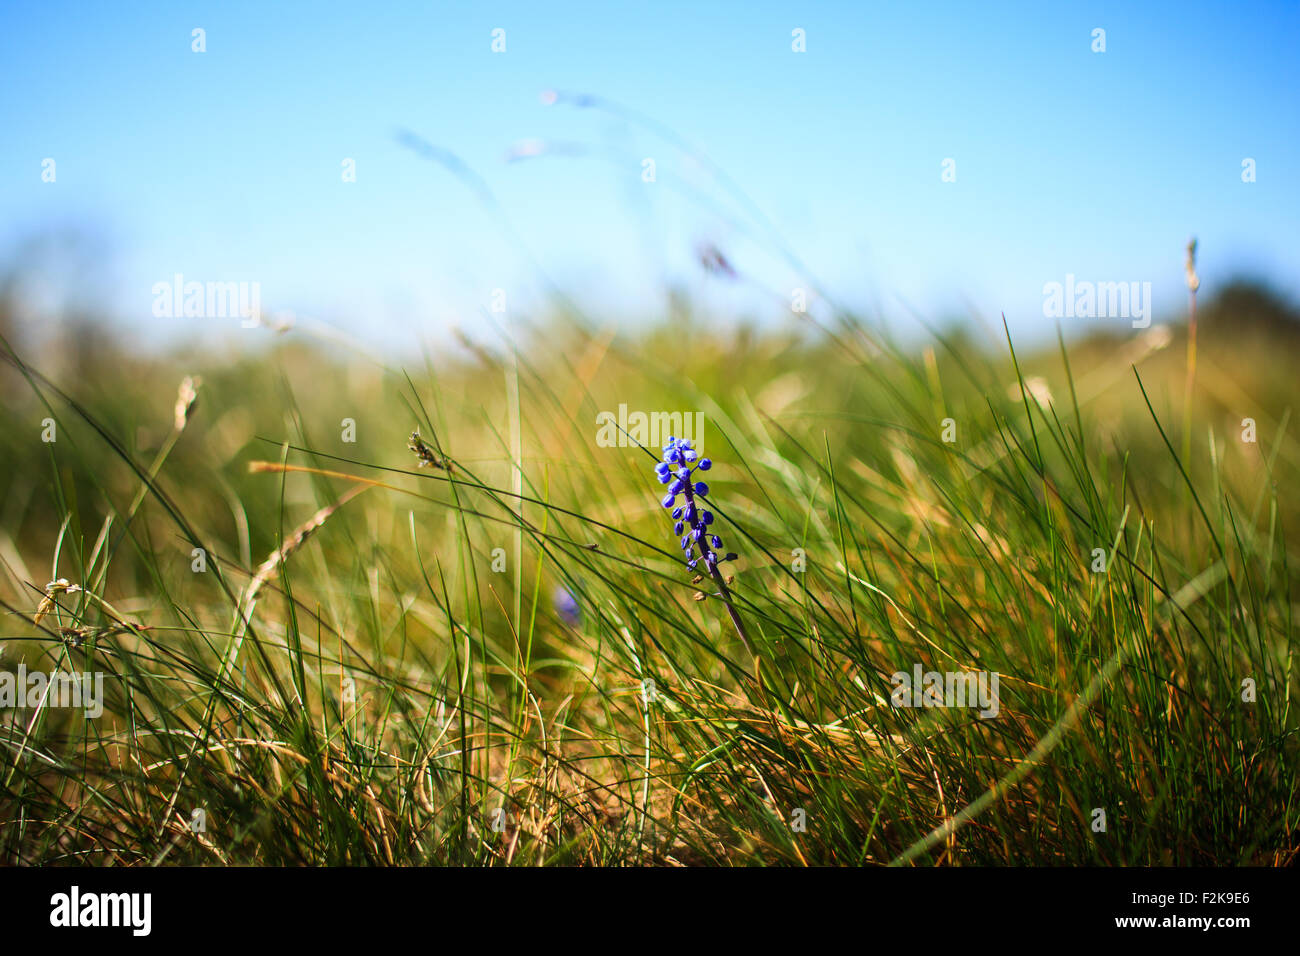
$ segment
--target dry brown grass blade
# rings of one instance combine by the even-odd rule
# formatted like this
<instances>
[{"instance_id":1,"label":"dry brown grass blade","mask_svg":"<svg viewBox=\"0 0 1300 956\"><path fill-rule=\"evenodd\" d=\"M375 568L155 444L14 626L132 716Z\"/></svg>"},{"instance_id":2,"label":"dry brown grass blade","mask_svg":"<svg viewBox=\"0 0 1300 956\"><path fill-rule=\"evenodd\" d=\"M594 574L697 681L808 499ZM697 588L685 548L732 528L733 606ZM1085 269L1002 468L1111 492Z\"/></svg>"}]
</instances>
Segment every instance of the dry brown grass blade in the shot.
<instances>
[{"instance_id":1,"label":"dry brown grass blade","mask_svg":"<svg viewBox=\"0 0 1300 956\"><path fill-rule=\"evenodd\" d=\"M290 537L263 562L251 580L244 601L245 608L250 607L261 588L279 566L301 547L311 535L323 525L338 509L370 487L368 484L358 484L348 490L335 502L318 510L312 517L297 528Z\"/></svg>"}]
</instances>

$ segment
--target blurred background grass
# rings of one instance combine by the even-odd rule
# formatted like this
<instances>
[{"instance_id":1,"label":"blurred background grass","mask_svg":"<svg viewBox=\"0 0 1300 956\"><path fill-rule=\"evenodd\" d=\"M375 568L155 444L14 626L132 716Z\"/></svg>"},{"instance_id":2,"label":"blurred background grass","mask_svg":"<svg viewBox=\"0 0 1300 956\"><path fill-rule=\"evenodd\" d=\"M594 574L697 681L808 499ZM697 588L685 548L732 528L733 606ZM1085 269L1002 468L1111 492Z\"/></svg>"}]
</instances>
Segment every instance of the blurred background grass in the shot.
<instances>
[{"instance_id":1,"label":"blurred background grass","mask_svg":"<svg viewBox=\"0 0 1300 956\"><path fill-rule=\"evenodd\" d=\"M685 305L661 325L621 331L563 311L515 326L514 347L475 342L386 364L300 332L247 331L262 344L239 353L141 351L89 322L35 337L0 311L8 361L2 364L0 594L6 607L2 667L105 671L107 707L99 720L49 708L4 713L0 850L13 863L684 863L1280 864L1294 860L1297 844L1294 628L1297 445L1289 430L1298 315L1267 289L1243 280L1202 299L1194 398L1185 421L1186 328L1177 322L1013 356L998 331L967 327L904 344L848 313L829 327L710 328ZM658 450L598 447L596 414L625 404L634 410L703 412L712 501L727 548L739 552L731 588L758 646L760 678L717 599L682 566L651 468ZM890 708L888 675L918 663L935 670L993 670L1001 675L1000 716ZM416 428L451 467L421 469L406 442ZM185 375L199 378L196 405L176 420L177 388ZM56 420L57 442L40 440L45 418ZM1093 572L1094 548L1106 550L1107 572Z\"/></svg>"}]
</instances>

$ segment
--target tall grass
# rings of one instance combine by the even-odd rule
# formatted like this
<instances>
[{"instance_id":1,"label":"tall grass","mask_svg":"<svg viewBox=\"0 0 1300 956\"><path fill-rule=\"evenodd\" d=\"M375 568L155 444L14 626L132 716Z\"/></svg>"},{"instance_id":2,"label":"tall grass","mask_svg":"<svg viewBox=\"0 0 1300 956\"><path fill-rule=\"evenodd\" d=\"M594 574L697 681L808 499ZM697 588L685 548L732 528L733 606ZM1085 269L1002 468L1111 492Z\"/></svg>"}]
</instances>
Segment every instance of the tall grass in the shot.
<instances>
[{"instance_id":1,"label":"tall grass","mask_svg":"<svg viewBox=\"0 0 1300 956\"><path fill-rule=\"evenodd\" d=\"M361 368L325 349L286 343L258 361L158 361L129 372L107 360L90 375L58 382L6 347L1 596L7 610L3 667L104 672L107 705L98 720L53 707L0 711L0 858L13 864L150 864L1281 864L1296 858L1298 830L1293 604L1298 446L1287 430L1290 370L1274 349L1203 329L1189 454L1182 454L1184 370L1165 330L1024 356L948 335L911 349L847 316L819 336L663 327L621 336L587 321L558 317L497 352L486 348L400 370ZM598 447L595 415L622 402L643 410L702 410L716 524L737 559L726 587L754 642L759 677L716 591L684 568L651 471L659 449ZM890 674L913 668L999 673L1000 714L891 707ZM197 404L172 421L178 381L201 374ZM407 449L417 428L437 466ZM1257 422L1258 442L1241 441L1243 417ZM57 422L57 441L41 442L42 419ZM356 443L341 440L343 418L356 420ZM572 596L577 613L555 603L557 588Z\"/></svg>"}]
</instances>

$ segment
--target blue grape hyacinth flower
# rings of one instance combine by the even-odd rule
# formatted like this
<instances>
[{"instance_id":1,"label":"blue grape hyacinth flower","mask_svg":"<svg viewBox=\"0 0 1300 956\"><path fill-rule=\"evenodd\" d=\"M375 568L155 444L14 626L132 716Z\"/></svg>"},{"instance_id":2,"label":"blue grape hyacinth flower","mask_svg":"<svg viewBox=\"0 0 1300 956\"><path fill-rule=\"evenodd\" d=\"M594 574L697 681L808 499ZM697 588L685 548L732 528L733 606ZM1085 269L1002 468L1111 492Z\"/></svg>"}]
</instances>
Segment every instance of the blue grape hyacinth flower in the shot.
<instances>
[{"instance_id":1,"label":"blue grape hyacinth flower","mask_svg":"<svg viewBox=\"0 0 1300 956\"><path fill-rule=\"evenodd\" d=\"M661 503L665 509L671 509L671 515L674 520L674 533L681 536L680 546L685 553L687 566L695 571L702 560L711 574L719 564L737 557L734 553L722 554L723 541L718 534L710 532L709 527L714 521L714 515L703 506L709 493L708 483L693 480L697 471L709 471L713 465L710 459L698 457L691 441L670 437L663 449L663 458L655 467L659 482L670 486ZM679 494L683 499L681 505L676 504Z\"/></svg>"},{"instance_id":2,"label":"blue grape hyacinth flower","mask_svg":"<svg viewBox=\"0 0 1300 956\"><path fill-rule=\"evenodd\" d=\"M660 504L672 514L674 534L680 537L680 546L685 555L687 567L693 571L702 570L712 578L718 590L714 596L722 600L736 630L747 650L754 656L754 648L719 568L720 563L736 560L737 554L730 552L722 553L723 541L720 535L709 527L715 522L714 514L705 507L710 491L706 482L697 480L697 472L708 472L712 467L711 459L699 457L691 441L670 437L664 446L662 460L655 464L655 471L660 483L669 487ZM696 599L704 599L702 591Z\"/></svg>"}]
</instances>

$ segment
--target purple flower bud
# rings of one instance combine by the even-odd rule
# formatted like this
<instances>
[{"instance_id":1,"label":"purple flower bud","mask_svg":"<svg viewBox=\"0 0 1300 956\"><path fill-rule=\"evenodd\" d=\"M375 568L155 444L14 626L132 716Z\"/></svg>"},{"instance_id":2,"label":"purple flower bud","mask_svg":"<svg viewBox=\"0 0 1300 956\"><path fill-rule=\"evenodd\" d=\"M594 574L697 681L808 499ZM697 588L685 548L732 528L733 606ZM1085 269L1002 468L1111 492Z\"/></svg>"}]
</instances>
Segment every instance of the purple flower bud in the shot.
<instances>
[{"instance_id":1,"label":"purple flower bud","mask_svg":"<svg viewBox=\"0 0 1300 956\"><path fill-rule=\"evenodd\" d=\"M683 513L683 509L680 506L673 509L672 514L673 519L680 519Z\"/></svg>"},{"instance_id":2,"label":"purple flower bud","mask_svg":"<svg viewBox=\"0 0 1300 956\"><path fill-rule=\"evenodd\" d=\"M713 524L714 518L714 514L706 509L701 512L701 519L705 525Z\"/></svg>"},{"instance_id":3,"label":"purple flower bud","mask_svg":"<svg viewBox=\"0 0 1300 956\"><path fill-rule=\"evenodd\" d=\"M667 509L672 507L675 501L675 494L666 494L661 502L662 506Z\"/></svg>"},{"instance_id":4,"label":"purple flower bud","mask_svg":"<svg viewBox=\"0 0 1300 956\"><path fill-rule=\"evenodd\" d=\"M707 484L703 482L699 482L695 484L694 489L695 493L701 497L707 497L709 489Z\"/></svg>"},{"instance_id":5,"label":"purple flower bud","mask_svg":"<svg viewBox=\"0 0 1300 956\"><path fill-rule=\"evenodd\" d=\"M704 458L699 461L698 466L700 470L706 471L710 469L712 465L712 461L708 458Z\"/></svg>"},{"instance_id":6,"label":"purple flower bud","mask_svg":"<svg viewBox=\"0 0 1300 956\"><path fill-rule=\"evenodd\" d=\"M712 547L716 549L721 548L723 543L719 535L714 534L710 538L710 543Z\"/></svg>"},{"instance_id":7,"label":"purple flower bud","mask_svg":"<svg viewBox=\"0 0 1300 956\"><path fill-rule=\"evenodd\" d=\"M684 525L681 521L677 521L674 526L674 533L680 536L683 532Z\"/></svg>"},{"instance_id":8,"label":"purple flower bud","mask_svg":"<svg viewBox=\"0 0 1300 956\"><path fill-rule=\"evenodd\" d=\"M565 622L574 627L578 626L581 621L579 606L573 594L561 586L556 586L553 596L553 605L557 613Z\"/></svg>"}]
</instances>

